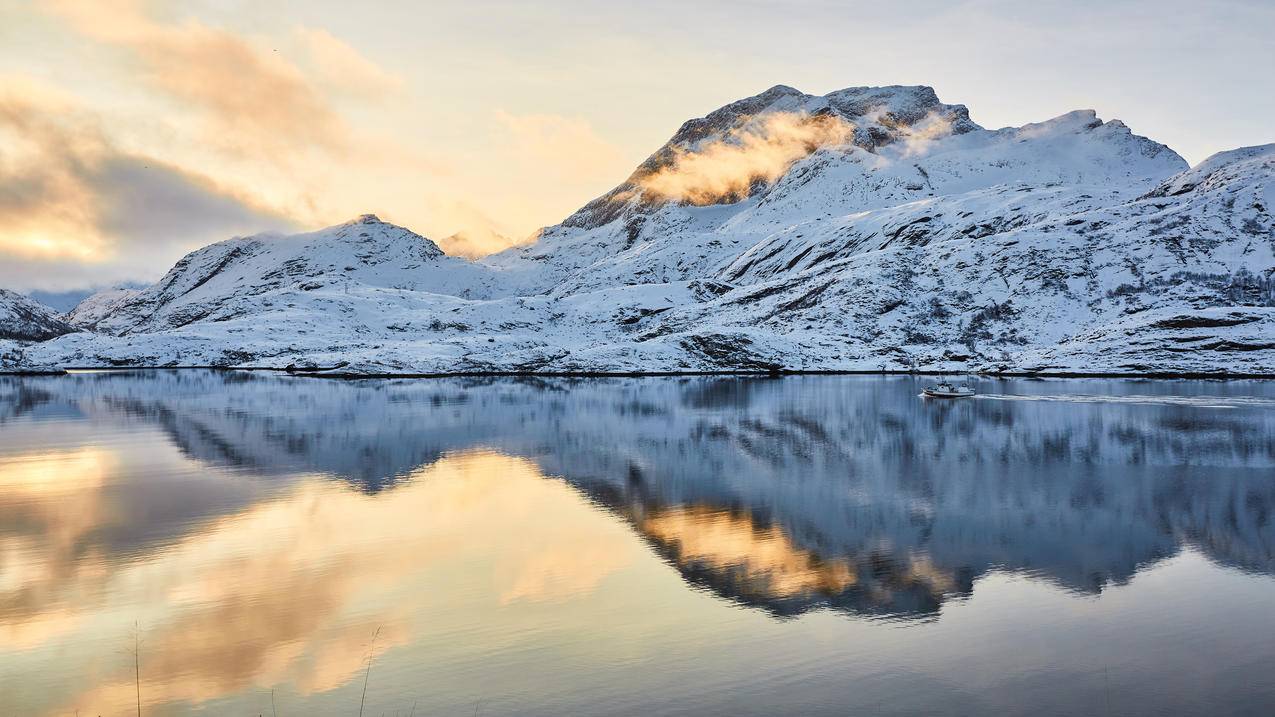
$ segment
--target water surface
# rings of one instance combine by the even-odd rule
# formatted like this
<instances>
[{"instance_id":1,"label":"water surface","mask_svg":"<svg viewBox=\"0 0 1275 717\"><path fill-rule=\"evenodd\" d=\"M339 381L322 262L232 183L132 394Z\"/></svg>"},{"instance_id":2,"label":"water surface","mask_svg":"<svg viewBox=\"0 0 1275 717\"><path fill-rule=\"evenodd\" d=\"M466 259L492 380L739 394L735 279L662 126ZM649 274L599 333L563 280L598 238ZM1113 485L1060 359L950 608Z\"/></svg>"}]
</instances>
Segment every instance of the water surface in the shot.
<instances>
[{"instance_id":1,"label":"water surface","mask_svg":"<svg viewBox=\"0 0 1275 717\"><path fill-rule=\"evenodd\" d=\"M182 371L80 373L66 377L0 378L0 715L133 714L140 689L143 714L357 715L365 684L367 715L624 715L777 714L1268 715L1275 708L1275 384L1252 381L985 380L976 399L942 402L918 397L924 379L907 377L665 378L565 380L455 379L342 382L254 373Z\"/></svg>"}]
</instances>

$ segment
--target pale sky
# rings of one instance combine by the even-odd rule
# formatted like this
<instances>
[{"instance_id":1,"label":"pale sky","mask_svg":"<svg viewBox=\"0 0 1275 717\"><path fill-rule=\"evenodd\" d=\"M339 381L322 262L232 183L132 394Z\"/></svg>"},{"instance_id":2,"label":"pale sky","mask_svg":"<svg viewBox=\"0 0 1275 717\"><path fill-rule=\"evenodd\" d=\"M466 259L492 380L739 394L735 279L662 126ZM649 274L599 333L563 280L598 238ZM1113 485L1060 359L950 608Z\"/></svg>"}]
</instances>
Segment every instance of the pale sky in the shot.
<instances>
[{"instance_id":1,"label":"pale sky","mask_svg":"<svg viewBox=\"0 0 1275 717\"><path fill-rule=\"evenodd\" d=\"M967 104L974 120L988 128L1018 125L1089 107L1175 149L1194 164L1215 151L1275 141L1275 1L879 2L671 2L422 0L350 3L344 0L0 0L0 288L60 290L158 278L181 254L215 240L267 229L317 229L370 211L439 241L461 230L486 250L550 225L621 181L686 120L779 83L820 94L850 85L931 84L944 102Z\"/></svg>"}]
</instances>

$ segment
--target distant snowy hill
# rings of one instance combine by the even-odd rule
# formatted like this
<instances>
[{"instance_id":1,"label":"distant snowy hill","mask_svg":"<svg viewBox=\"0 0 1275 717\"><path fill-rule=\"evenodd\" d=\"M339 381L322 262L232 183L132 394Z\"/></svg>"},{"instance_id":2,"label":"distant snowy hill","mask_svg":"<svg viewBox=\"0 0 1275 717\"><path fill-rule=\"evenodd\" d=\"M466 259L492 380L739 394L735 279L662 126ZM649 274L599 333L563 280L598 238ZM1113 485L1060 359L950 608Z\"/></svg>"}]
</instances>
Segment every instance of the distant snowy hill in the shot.
<instances>
[{"instance_id":1,"label":"distant snowy hill","mask_svg":"<svg viewBox=\"0 0 1275 717\"><path fill-rule=\"evenodd\" d=\"M852 88L816 97L781 85L688 122L619 186L540 234L539 241L473 262L445 255L432 241L369 216L308 235L239 237L187 255L158 283L133 295L91 298L71 315L75 324L91 329L28 348L44 362L62 365L192 365L334 367L348 373L436 373L481 371L632 372L744 370L947 370L951 371L1271 373L1275 364L1275 145L1222 152L1192 169L1176 153L1086 109L1023 127L987 131L972 121L965 106L943 104L929 87Z\"/></svg>"},{"instance_id":2,"label":"distant snowy hill","mask_svg":"<svg viewBox=\"0 0 1275 717\"><path fill-rule=\"evenodd\" d=\"M0 339L19 341L43 341L77 330L72 326L64 321L57 311L26 296L0 288Z\"/></svg>"},{"instance_id":3,"label":"distant snowy hill","mask_svg":"<svg viewBox=\"0 0 1275 717\"><path fill-rule=\"evenodd\" d=\"M12 372L46 372L56 368L38 358L33 357L28 349L32 346L45 346L37 343L78 330L63 319L55 310L38 302L31 298L8 290L0 289L0 374Z\"/></svg>"}]
</instances>

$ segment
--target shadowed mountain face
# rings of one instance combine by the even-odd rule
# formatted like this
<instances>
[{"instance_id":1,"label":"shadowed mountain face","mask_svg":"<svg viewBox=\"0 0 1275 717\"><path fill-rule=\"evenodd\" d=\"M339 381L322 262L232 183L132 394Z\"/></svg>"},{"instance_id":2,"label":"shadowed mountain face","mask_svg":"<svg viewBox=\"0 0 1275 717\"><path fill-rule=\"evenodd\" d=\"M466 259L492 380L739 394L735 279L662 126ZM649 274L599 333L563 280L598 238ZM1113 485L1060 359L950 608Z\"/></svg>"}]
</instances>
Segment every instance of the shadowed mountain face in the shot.
<instances>
[{"instance_id":1,"label":"shadowed mountain face","mask_svg":"<svg viewBox=\"0 0 1275 717\"><path fill-rule=\"evenodd\" d=\"M997 568L1020 571L1083 593L1128 581L1139 569L1192 546L1215 562L1258 573L1275 574L1275 483L1275 386L1264 382L986 381L978 399L940 404L917 398L921 381L908 377L792 377L780 379L659 378L596 380L461 380L339 382L252 373L187 371L79 374L58 378L0 378L0 429L34 419L80 416L107 423L139 422L161 429L182 452L206 465L259 477L267 489L318 473L372 495L400 489L412 474L448 455L480 449L529 460L621 518L690 583L781 616L827 606L853 614L907 618L934 615L945 600L970 594L978 578ZM138 522L161 521L165 511L216 517L255 498L211 481L180 500L155 497L137 504ZM141 530L87 534L95 549L137 555L173 539L170 534ZM23 528L0 517L0 533Z\"/></svg>"}]
</instances>

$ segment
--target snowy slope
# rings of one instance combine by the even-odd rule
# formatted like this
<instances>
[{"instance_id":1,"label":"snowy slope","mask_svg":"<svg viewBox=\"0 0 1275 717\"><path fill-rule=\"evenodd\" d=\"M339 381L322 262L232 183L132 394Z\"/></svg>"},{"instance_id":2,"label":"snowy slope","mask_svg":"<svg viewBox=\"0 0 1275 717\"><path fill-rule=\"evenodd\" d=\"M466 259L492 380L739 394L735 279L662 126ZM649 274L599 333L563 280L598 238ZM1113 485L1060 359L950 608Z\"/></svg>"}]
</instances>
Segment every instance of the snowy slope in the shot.
<instances>
[{"instance_id":1,"label":"snowy slope","mask_svg":"<svg viewBox=\"0 0 1275 717\"><path fill-rule=\"evenodd\" d=\"M983 130L961 105L945 105L926 87L852 88L816 97L780 86L688 122L622 184L540 235L538 242L473 262L445 255L433 242L370 216L308 235L240 237L192 252L152 288L87 307L79 324L95 329L39 345L40 360L61 365L221 365L337 367L349 373L433 373L487 371L632 372L747 370L981 370L985 371L1271 373L1275 364L1275 226L1275 145L1221 153L1191 170L1176 153L1086 109L1018 128Z\"/></svg>"},{"instance_id":2,"label":"snowy slope","mask_svg":"<svg viewBox=\"0 0 1275 717\"><path fill-rule=\"evenodd\" d=\"M67 313L66 318L69 324L85 330L97 330L98 324L118 310L126 303L141 293L141 289L128 286L114 286L94 292L79 302Z\"/></svg>"},{"instance_id":3,"label":"snowy slope","mask_svg":"<svg viewBox=\"0 0 1275 717\"><path fill-rule=\"evenodd\" d=\"M268 307L274 294L292 289L308 292L331 287L333 282L360 287L465 296L490 290L491 274L479 265L445 255L433 242L402 228L381 221L373 215L365 215L353 221L321 231L287 237L267 235L231 239L202 248L184 257L156 284L126 298L95 326L100 331L117 334L149 333L179 328L200 321L219 322Z\"/></svg>"}]
</instances>

